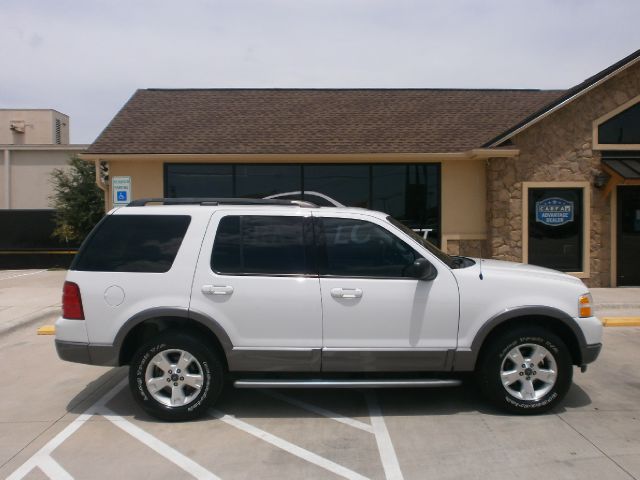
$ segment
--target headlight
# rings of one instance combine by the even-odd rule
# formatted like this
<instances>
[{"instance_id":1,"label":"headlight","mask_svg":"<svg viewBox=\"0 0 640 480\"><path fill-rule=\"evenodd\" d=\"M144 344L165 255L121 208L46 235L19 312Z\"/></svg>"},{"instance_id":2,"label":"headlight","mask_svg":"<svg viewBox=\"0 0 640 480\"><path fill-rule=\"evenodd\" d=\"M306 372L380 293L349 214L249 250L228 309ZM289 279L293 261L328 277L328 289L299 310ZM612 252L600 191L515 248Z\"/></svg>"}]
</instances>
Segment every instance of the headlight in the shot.
<instances>
[{"instance_id":1,"label":"headlight","mask_svg":"<svg viewBox=\"0 0 640 480\"><path fill-rule=\"evenodd\" d=\"M584 318L593 316L593 307L592 309L593 302L591 294L587 293L580 296L578 304L579 317Z\"/></svg>"}]
</instances>

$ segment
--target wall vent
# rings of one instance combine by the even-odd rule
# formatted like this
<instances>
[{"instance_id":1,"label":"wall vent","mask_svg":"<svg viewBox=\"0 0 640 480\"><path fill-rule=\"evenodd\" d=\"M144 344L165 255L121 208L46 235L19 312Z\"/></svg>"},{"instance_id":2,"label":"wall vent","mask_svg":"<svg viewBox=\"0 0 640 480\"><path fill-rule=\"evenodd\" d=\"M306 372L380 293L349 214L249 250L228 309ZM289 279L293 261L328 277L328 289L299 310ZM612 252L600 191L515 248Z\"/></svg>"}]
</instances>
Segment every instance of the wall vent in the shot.
<instances>
[{"instance_id":1,"label":"wall vent","mask_svg":"<svg viewBox=\"0 0 640 480\"><path fill-rule=\"evenodd\" d=\"M61 132L62 124L61 120L56 118L55 121L55 143L57 144L61 144L62 134Z\"/></svg>"}]
</instances>

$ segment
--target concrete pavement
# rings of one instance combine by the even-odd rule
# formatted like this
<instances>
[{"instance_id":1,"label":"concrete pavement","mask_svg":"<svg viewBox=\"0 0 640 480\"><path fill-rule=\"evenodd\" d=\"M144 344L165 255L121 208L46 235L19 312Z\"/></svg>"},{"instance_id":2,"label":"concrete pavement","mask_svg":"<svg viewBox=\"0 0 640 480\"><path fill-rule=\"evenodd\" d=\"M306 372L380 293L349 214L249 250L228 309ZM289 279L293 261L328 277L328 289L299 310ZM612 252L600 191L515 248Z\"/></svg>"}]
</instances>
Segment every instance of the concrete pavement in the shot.
<instances>
[{"instance_id":1,"label":"concrete pavement","mask_svg":"<svg viewBox=\"0 0 640 480\"><path fill-rule=\"evenodd\" d=\"M0 334L4 334L19 327L30 324L53 322L60 312L62 289L66 271L60 270L2 270L0 274Z\"/></svg>"},{"instance_id":2,"label":"concrete pavement","mask_svg":"<svg viewBox=\"0 0 640 480\"><path fill-rule=\"evenodd\" d=\"M635 365L640 344L640 328L605 329L604 352L584 375L575 370L574 384L564 402L553 414L531 417L508 416L487 406L471 384L449 389L405 389L372 391L312 390L241 390L227 388L209 417L196 422L164 423L148 417L134 402L126 385L126 368L95 367L58 361L51 337L35 336L32 328L24 328L0 337L0 365L18 366L4 377L0 399L0 479L71 478L110 479L114 478L305 479L501 479L640 479L640 405L637 401L640 375Z\"/></svg>"}]
</instances>

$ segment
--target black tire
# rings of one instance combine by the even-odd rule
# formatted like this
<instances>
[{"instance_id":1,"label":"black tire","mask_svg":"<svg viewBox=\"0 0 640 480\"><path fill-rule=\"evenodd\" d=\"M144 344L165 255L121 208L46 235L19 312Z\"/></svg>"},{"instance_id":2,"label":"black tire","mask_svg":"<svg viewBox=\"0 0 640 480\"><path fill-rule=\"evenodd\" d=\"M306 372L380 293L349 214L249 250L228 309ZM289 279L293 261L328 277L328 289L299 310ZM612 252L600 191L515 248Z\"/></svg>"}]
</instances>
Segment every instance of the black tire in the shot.
<instances>
[{"instance_id":1,"label":"black tire","mask_svg":"<svg viewBox=\"0 0 640 480\"><path fill-rule=\"evenodd\" d=\"M476 373L480 387L486 397L496 406L511 413L527 415L543 413L553 409L564 397L572 384L573 368L570 354L564 342L556 335L546 329L531 326L512 329L490 340L479 361ZM540 363L532 368L522 368L522 365L516 365L511 357L506 359L510 352L515 353L515 348L526 360L528 352L532 352L536 345L543 347L548 354ZM545 382L540 379L546 374L545 370L556 371L555 380L551 382ZM505 381L510 382L515 378L519 379L505 387L502 382L502 371L506 375L513 371L513 376ZM536 393L533 399L523 398L530 396L527 387L534 389ZM555 368L551 370L549 362L555 362ZM525 367L532 365L524 363Z\"/></svg>"},{"instance_id":2,"label":"black tire","mask_svg":"<svg viewBox=\"0 0 640 480\"><path fill-rule=\"evenodd\" d=\"M155 337L140 347L133 357L129 372L129 383L134 399L147 413L161 420L174 421L190 420L203 416L208 408L216 401L222 390L225 380L225 373L222 364L214 351L208 344L189 334L172 330L168 330ZM183 357L180 351L189 353L193 359L187 367L192 375L201 375L202 381L199 389L192 387L185 382L183 377L175 377L180 370L170 372L154 366L149 367L150 362L158 355L162 353L173 362ZM149 390L146 380L148 368L154 378L158 376L169 378L174 375L175 384L167 380L167 386L153 394ZM174 390L173 384L185 396L185 404L178 406L169 405L173 400L170 393Z\"/></svg>"}]
</instances>

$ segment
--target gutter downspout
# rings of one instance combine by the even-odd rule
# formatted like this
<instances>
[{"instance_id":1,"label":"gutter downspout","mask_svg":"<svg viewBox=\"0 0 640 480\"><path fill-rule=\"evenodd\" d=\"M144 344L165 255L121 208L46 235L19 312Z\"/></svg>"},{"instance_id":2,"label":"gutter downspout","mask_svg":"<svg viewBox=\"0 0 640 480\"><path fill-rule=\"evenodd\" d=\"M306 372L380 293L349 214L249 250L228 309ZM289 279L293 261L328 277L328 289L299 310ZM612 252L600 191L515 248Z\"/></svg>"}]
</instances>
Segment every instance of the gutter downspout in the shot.
<instances>
[{"instance_id":1,"label":"gutter downspout","mask_svg":"<svg viewBox=\"0 0 640 480\"><path fill-rule=\"evenodd\" d=\"M5 189L4 208L9 210L11 207L11 190L10 167L10 152L9 148L4 148L4 191Z\"/></svg>"}]
</instances>

